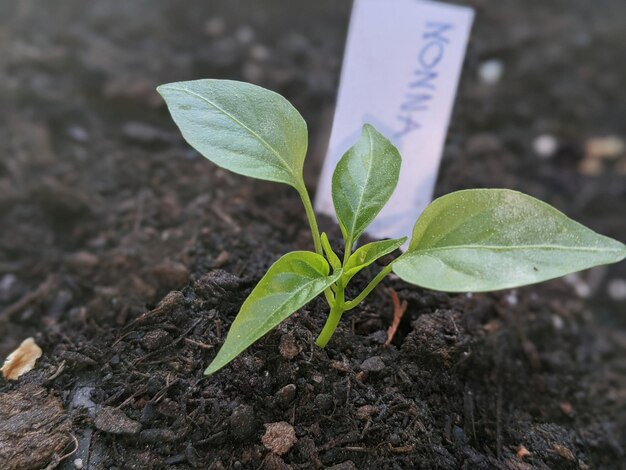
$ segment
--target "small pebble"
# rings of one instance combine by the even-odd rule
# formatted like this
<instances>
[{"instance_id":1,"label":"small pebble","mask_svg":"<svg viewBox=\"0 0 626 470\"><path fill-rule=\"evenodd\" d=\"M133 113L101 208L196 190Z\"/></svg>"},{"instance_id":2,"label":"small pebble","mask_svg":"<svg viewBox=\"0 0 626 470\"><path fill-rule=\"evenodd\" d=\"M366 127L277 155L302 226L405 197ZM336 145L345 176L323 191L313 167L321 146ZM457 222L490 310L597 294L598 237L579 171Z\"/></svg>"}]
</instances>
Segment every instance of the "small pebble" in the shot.
<instances>
[{"instance_id":1,"label":"small pebble","mask_svg":"<svg viewBox=\"0 0 626 470\"><path fill-rule=\"evenodd\" d=\"M258 44L253 46L252 46L249 53L251 58L257 61L263 62L270 58L270 50L265 46Z\"/></svg>"},{"instance_id":2,"label":"small pebble","mask_svg":"<svg viewBox=\"0 0 626 470\"><path fill-rule=\"evenodd\" d=\"M17 277L13 274L5 274L0 280L0 302L8 302L17 295Z\"/></svg>"},{"instance_id":3,"label":"small pebble","mask_svg":"<svg viewBox=\"0 0 626 470\"><path fill-rule=\"evenodd\" d=\"M374 356L365 360L361 365L362 371L367 372L380 372L384 370L386 366L382 359L378 356Z\"/></svg>"},{"instance_id":4,"label":"small pebble","mask_svg":"<svg viewBox=\"0 0 626 470\"><path fill-rule=\"evenodd\" d=\"M78 142L85 142L89 140L89 135L87 131L83 127L77 126L70 126L67 131L69 137Z\"/></svg>"},{"instance_id":5,"label":"small pebble","mask_svg":"<svg viewBox=\"0 0 626 470\"><path fill-rule=\"evenodd\" d=\"M96 428L104 432L112 434L138 434L141 428L141 424L129 418L124 412L115 408L106 406L98 410L94 423Z\"/></svg>"},{"instance_id":6,"label":"small pebble","mask_svg":"<svg viewBox=\"0 0 626 470\"><path fill-rule=\"evenodd\" d=\"M314 400L315 405L318 410L323 412L327 412L331 411L334 405L334 400L332 396L328 394L321 393L316 396Z\"/></svg>"},{"instance_id":7,"label":"small pebble","mask_svg":"<svg viewBox=\"0 0 626 470\"><path fill-rule=\"evenodd\" d=\"M563 402L558 405L563 413L569 416L570 415L573 413L573 407L571 403L567 402Z\"/></svg>"},{"instance_id":8,"label":"small pebble","mask_svg":"<svg viewBox=\"0 0 626 470\"><path fill-rule=\"evenodd\" d=\"M73 463L74 467L78 470L80 470L83 468L84 464L83 465L83 460L79 458L78 458L73 461Z\"/></svg>"},{"instance_id":9,"label":"small pebble","mask_svg":"<svg viewBox=\"0 0 626 470\"><path fill-rule=\"evenodd\" d=\"M626 279L616 278L618 279L612 279L608 284L607 288L607 292L609 296L612 300L618 301L622 301L626 300Z\"/></svg>"},{"instance_id":10,"label":"small pebble","mask_svg":"<svg viewBox=\"0 0 626 470\"><path fill-rule=\"evenodd\" d=\"M89 415L93 416L96 409L96 404L92 401L91 397L94 387L84 386L76 389L71 399L71 406L74 408L84 408L89 414Z\"/></svg>"},{"instance_id":11,"label":"small pebble","mask_svg":"<svg viewBox=\"0 0 626 470\"><path fill-rule=\"evenodd\" d=\"M147 332L141 340L141 344L146 350L151 351L156 350L168 344L172 341L171 335L167 332L160 329L155 329Z\"/></svg>"},{"instance_id":12,"label":"small pebble","mask_svg":"<svg viewBox=\"0 0 626 470\"><path fill-rule=\"evenodd\" d=\"M548 134L544 134L536 137L533 142L533 148L536 154L540 157L544 159L548 159L553 157L556 152L558 147L558 143L557 139L553 136Z\"/></svg>"},{"instance_id":13,"label":"small pebble","mask_svg":"<svg viewBox=\"0 0 626 470\"><path fill-rule=\"evenodd\" d=\"M263 445L277 455L282 455L289 451L297 441L295 430L289 423L282 421L283 422L269 423L265 424L266 431L262 438Z\"/></svg>"},{"instance_id":14,"label":"small pebble","mask_svg":"<svg viewBox=\"0 0 626 470\"><path fill-rule=\"evenodd\" d=\"M230 418L230 431L233 437L238 440L243 441L253 434L256 428L255 421L255 416L254 409L248 405L242 405L235 409Z\"/></svg>"},{"instance_id":15,"label":"small pebble","mask_svg":"<svg viewBox=\"0 0 626 470\"><path fill-rule=\"evenodd\" d=\"M315 373L311 376L312 383L320 384L325 381L323 375Z\"/></svg>"},{"instance_id":16,"label":"small pebble","mask_svg":"<svg viewBox=\"0 0 626 470\"><path fill-rule=\"evenodd\" d=\"M343 360L343 361L342 361L335 360L331 361L330 366L334 369L340 372L347 372L351 369L347 361Z\"/></svg>"},{"instance_id":17,"label":"small pebble","mask_svg":"<svg viewBox=\"0 0 626 470\"><path fill-rule=\"evenodd\" d=\"M467 444L468 439L464 431L461 427L457 426L454 426L452 430L452 434L454 438L454 440L457 446L461 447Z\"/></svg>"},{"instance_id":18,"label":"small pebble","mask_svg":"<svg viewBox=\"0 0 626 470\"><path fill-rule=\"evenodd\" d=\"M364 405L356 409L355 414L358 419L364 421L379 413L378 407L371 405Z\"/></svg>"},{"instance_id":19,"label":"small pebble","mask_svg":"<svg viewBox=\"0 0 626 470\"><path fill-rule=\"evenodd\" d=\"M493 85L499 82L503 74L504 70L504 65L500 60L496 59L492 59L482 63L479 68L478 74L480 81L488 85Z\"/></svg>"},{"instance_id":20,"label":"small pebble","mask_svg":"<svg viewBox=\"0 0 626 470\"><path fill-rule=\"evenodd\" d=\"M254 39L255 35L254 31L251 27L247 25L243 25L238 28L235 34L236 39L242 44L250 44Z\"/></svg>"},{"instance_id":21,"label":"small pebble","mask_svg":"<svg viewBox=\"0 0 626 470\"><path fill-rule=\"evenodd\" d=\"M561 330L564 326L564 322L562 318L558 315L553 315L552 318L552 323L555 330Z\"/></svg>"},{"instance_id":22,"label":"small pebble","mask_svg":"<svg viewBox=\"0 0 626 470\"><path fill-rule=\"evenodd\" d=\"M295 398L297 389L295 384L288 384L281 388L275 395L276 400L279 405L284 408L288 407Z\"/></svg>"},{"instance_id":23,"label":"small pebble","mask_svg":"<svg viewBox=\"0 0 626 470\"><path fill-rule=\"evenodd\" d=\"M153 404L151 403L147 403L142 410L142 413L140 418L140 422L145 425L146 424L148 424L153 421L156 415L155 408Z\"/></svg>"},{"instance_id":24,"label":"small pebble","mask_svg":"<svg viewBox=\"0 0 626 470\"><path fill-rule=\"evenodd\" d=\"M511 306L516 306L518 303L518 298L516 293L515 292L511 292L505 296L505 301Z\"/></svg>"},{"instance_id":25,"label":"small pebble","mask_svg":"<svg viewBox=\"0 0 626 470\"><path fill-rule=\"evenodd\" d=\"M578 273L573 273L565 276L564 280L573 287L577 295L582 298L588 298L591 294L591 288L588 283L583 280Z\"/></svg>"},{"instance_id":26,"label":"small pebble","mask_svg":"<svg viewBox=\"0 0 626 470\"><path fill-rule=\"evenodd\" d=\"M300 349L293 335L289 333L282 335L279 345L279 351L282 357L288 360L294 359L300 352Z\"/></svg>"},{"instance_id":27,"label":"small pebble","mask_svg":"<svg viewBox=\"0 0 626 470\"><path fill-rule=\"evenodd\" d=\"M211 37L215 37L223 35L226 29L226 24L222 17L215 17L210 19L206 22L204 27L204 31L207 35Z\"/></svg>"}]
</instances>

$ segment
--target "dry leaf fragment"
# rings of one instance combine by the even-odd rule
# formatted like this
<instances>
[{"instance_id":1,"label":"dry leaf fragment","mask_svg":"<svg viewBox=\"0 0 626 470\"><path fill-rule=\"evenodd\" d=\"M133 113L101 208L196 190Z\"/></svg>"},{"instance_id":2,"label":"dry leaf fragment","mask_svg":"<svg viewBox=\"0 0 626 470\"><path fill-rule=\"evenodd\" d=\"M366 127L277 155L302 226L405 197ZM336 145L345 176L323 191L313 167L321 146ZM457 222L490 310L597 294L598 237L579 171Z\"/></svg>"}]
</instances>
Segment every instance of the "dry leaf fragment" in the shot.
<instances>
[{"instance_id":1,"label":"dry leaf fragment","mask_svg":"<svg viewBox=\"0 0 626 470\"><path fill-rule=\"evenodd\" d=\"M388 290L392 299L394 312L393 315L393 320L391 325L388 329L387 334L387 339L384 346L389 346L391 343L399 326L400 322L406 311L407 307L407 302L405 301L400 302L399 298L397 294L394 289L390 288Z\"/></svg>"},{"instance_id":2,"label":"dry leaf fragment","mask_svg":"<svg viewBox=\"0 0 626 470\"><path fill-rule=\"evenodd\" d=\"M568 448L563 445L559 444L554 444L553 448L552 450L558 455L562 458L569 461L574 461L577 459L576 458L573 452Z\"/></svg>"},{"instance_id":3,"label":"dry leaf fragment","mask_svg":"<svg viewBox=\"0 0 626 470\"><path fill-rule=\"evenodd\" d=\"M598 159L605 158L609 159L618 157L625 151L626 146L623 140L617 136L605 136L601 137L593 137L587 140L585 144L585 158Z\"/></svg>"},{"instance_id":4,"label":"dry leaf fragment","mask_svg":"<svg viewBox=\"0 0 626 470\"><path fill-rule=\"evenodd\" d=\"M15 380L24 373L28 372L34 368L36 360L42 356L42 349L37 345L32 337L23 341L17 349L8 356L1 370L6 380Z\"/></svg>"},{"instance_id":5,"label":"dry leaf fragment","mask_svg":"<svg viewBox=\"0 0 626 470\"><path fill-rule=\"evenodd\" d=\"M531 454L531 452L524 446L520 444L517 448L517 450L516 454L518 458L523 460L523 459Z\"/></svg>"}]
</instances>

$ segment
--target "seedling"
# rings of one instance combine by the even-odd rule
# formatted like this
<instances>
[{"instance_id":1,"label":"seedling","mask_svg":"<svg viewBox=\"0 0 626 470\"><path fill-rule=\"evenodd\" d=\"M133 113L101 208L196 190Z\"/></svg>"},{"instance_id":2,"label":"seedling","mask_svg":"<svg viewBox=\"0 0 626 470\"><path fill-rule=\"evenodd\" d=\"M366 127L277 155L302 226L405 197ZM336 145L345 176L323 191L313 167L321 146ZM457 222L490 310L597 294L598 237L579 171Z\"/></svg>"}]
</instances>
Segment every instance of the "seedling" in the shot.
<instances>
[{"instance_id":1,"label":"seedling","mask_svg":"<svg viewBox=\"0 0 626 470\"><path fill-rule=\"evenodd\" d=\"M303 165L307 148L307 127L302 117L286 99L276 93L251 84L224 80L198 80L161 85L158 89L187 142L201 154L216 164L239 174L291 185L301 197L311 230L315 251L296 251L284 255L271 266L244 302L228 333L224 344L204 374L214 374L285 319L322 293L330 308L329 316L315 344L325 348L344 313L357 307L391 271L405 281L429 289L450 292L480 292L506 289L539 282L591 267L620 261L626 257L626 245L601 235L572 220L551 206L525 194L507 189L482 189L458 191L439 198L427 207L415 224L408 249L379 272L358 296L349 300L345 297L346 286L358 272L405 244L406 238L378 241L366 244L353 251L355 243L387 202L394 191L399 177L401 158L397 149L371 125L364 125L360 138L341 158L332 177L332 198L345 244L342 260L332 249L325 234L320 234L309 195L303 181Z\"/></svg>"}]
</instances>

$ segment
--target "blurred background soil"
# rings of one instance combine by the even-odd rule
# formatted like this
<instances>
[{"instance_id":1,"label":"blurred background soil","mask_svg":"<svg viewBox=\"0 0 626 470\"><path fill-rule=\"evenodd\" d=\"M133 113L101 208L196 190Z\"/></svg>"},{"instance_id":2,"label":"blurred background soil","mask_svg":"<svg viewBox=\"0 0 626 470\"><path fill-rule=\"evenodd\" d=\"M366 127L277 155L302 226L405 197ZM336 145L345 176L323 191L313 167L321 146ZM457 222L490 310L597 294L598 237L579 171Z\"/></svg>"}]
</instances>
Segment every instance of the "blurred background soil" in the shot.
<instances>
[{"instance_id":1,"label":"blurred background soil","mask_svg":"<svg viewBox=\"0 0 626 470\"><path fill-rule=\"evenodd\" d=\"M308 229L296 194L289 188L243 178L215 167L185 145L154 88L160 83L197 78L227 78L254 82L285 95L302 113L311 129L307 180L313 192L330 127L351 2L223 1L45 2L0 0L0 357L4 357L30 335L45 351L35 370L16 382L0 382L0 401L17 405L0 409L0 468L39 468L60 463L61 468L371 468L624 468L626 446L626 264L606 267L537 286L487 295L451 296L416 289L391 278L388 283L409 306L391 347L382 347L393 312L389 291L381 288L344 321L327 350L311 347L326 315L321 301L302 310L218 375L206 379L202 375L245 296L273 261L290 249L310 249ZM508 187L539 197L599 232L626 242L626 4L623 0L471 1L476 16L436 192L477 187ZM268 450L265 425L284 421L295 430L296 439L281 456ZM39 410L40 437L29 436L28 409ZM336 243L340 234L330 220L322 221ZM362 286L372 270L355 281Z\"/></svg>"}]
</instances>

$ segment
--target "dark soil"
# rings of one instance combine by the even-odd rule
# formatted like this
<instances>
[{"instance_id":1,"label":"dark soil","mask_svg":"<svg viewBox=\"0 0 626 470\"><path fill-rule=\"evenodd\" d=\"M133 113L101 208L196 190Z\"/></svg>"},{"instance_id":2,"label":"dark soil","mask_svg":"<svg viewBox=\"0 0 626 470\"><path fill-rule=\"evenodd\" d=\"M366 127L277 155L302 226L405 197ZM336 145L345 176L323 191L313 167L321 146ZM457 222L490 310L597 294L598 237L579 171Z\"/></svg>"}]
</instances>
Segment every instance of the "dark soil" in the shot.
<instances>
[{"instance_id":1,"label":"dark soil","mask_svg":"<svg viewBox=\"0 0 626 470\"><path fill-rule=\"evenodd\" d=\"M242 178L215 167L184 144L154 89L159 83L207 76L251 80L288 96L310 123L312 146L307 176L313 187L329 125L349 11L349 1L183 2L146 0L131 2L0 2L0 354L2 358L29 335L45 350L34 371L0 387L0 425L0 468L40 468L66 457L60 468L236 468L435 469L626 468L626 302L607 287L626 278L626 263L572 278L490 295L445 295L415 288L391 278L387 283L409 307L391 346L383 347L393 312L388 290L381 287L342 322L329 346L322 351L312 344L328 313L320 299L303 309L215 376L202 376L246 295L271 263L288 250L312 248L298 197L290 188ZM594 136L626 136L625 4L622 0L529 2L472 0L478 14L437 188L439 194L462 188L492 186L516 188L544 199L605 235L626 239L626 154L605 160L592 172L586 164L585 143ZM494 58L505 64L503 79L493 86L478 79L479 64ZM541 133L554 135L560 143L552 158L539 159L532 142ZM295 428L295 445L289 435L265 437L265 423L287 422ZM326 219L323 224L337 243L339 231ZM373 268L354 281L362 287L375 272ZM280 437L275 455L263 444ZM275 434L291 428L283 424L272 427Z\"/></svg>"}]
</instances>

